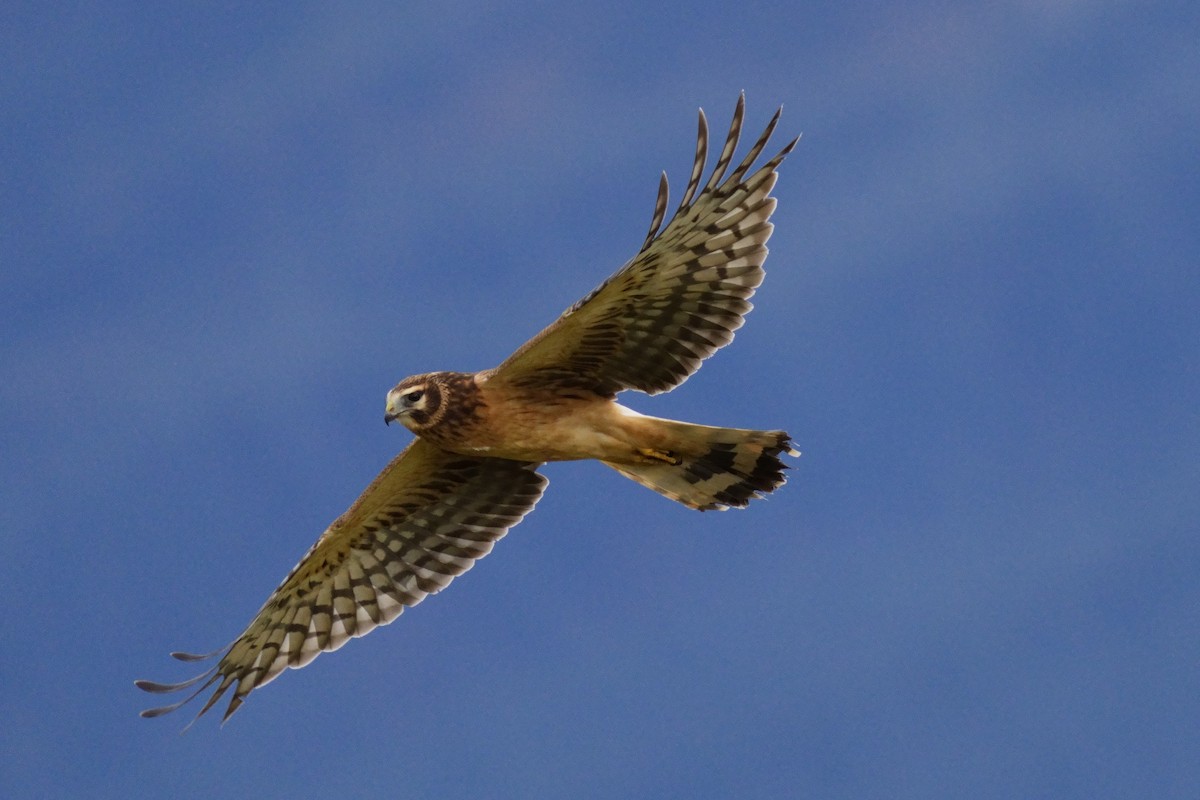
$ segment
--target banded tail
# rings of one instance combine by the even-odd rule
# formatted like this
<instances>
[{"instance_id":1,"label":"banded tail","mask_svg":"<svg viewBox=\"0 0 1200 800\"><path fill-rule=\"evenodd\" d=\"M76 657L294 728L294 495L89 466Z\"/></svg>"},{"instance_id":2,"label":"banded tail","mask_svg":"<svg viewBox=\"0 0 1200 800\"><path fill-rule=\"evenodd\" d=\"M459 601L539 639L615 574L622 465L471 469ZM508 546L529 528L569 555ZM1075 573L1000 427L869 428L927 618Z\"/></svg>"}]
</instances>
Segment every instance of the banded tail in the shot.
<instances>
[{"instance_id":1,"label":"banded tail","mask_svg":"<svg viewBox=\"0 0 1200 800\"><path fill-rule=\"evenodd\" d=\"M662 437L654 449L678 463L649 459L644 463L627 463L603 462L627 477L675 501L697 510L725 510L731 507L745 507L751 499L763 497L786 482L783 471L789 468L778 458L782 452L797 457L799 452L792 447L789 435L783 431L762 431L713 427L656 418Z\"/></svg>"}]
</instances>

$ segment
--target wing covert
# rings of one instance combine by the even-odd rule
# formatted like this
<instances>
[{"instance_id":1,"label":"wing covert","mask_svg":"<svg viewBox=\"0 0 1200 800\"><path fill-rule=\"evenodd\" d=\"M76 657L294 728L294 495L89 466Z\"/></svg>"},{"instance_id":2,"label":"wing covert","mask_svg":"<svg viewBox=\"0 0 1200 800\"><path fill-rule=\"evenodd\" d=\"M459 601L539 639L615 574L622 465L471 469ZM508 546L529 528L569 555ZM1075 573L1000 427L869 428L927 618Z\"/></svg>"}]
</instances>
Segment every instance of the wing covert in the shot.
<instances>
[{"instance_id":1,"label":"wing covert","mask_svg":"<svg viewBox=\"0 0 1200 800\"><path fill-rule=\"evenodd\" d=\"M402 611L444 588L458 575L464 573L535 506L547 482L530 463L462 456L449 453L417 438L380 473L347 512L335 520L266 601L247 628L228 648L206 656L173 653L179 660L196 661L221 654L219 662L207 672L177 685L138 680L138 687L153 693L180 691L201 684L190 696L175 704L142 712L142 716L158 716L180 707L216 684L212 694L198 713L201 717L236 683L224 719L228 719L251 691L270 682L286 669L303 667L316 657L395 619Z\"/></svg>"},{"instance_id":2,"label":"wing covert","mask_svg":"<svg viewBox=\"0 0 1200 800\"><path fill-rule=\"evenodd\" d=\"M668 184L663 174L648 236L635 257L490 373L488 379L528 389L584 390L610 396L629 388L652 394L671 390L697 370L706 358L730 341L751 306L749 299L765 277L762 268L773 226L769 221L777 202L770 194L778 176L777 168L796 143L796 139L747 177L774 130L782 110L777 112L742 162L726 178L740 136L744 114L744 96L739 98L727 138L709 180L697 194L705 165L708 142L707 122L701 110L694 164L682 202L666 226L660 229L668 204Z\"/></svg>"}]
</instances>

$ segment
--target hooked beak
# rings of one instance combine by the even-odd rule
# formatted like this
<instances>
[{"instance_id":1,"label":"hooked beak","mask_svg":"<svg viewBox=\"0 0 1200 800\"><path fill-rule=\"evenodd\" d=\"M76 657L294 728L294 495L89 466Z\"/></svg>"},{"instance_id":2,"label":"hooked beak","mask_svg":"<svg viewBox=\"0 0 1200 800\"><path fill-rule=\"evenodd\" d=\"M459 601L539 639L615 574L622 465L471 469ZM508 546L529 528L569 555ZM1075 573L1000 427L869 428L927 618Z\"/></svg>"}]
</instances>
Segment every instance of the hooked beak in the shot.
<instances>
[{"instance_id":1,"label":"hooked beak","mask_svg":"<svg viewBox=\"0 0 1200 800\"><path fill-rule=\"evenodd\" d=\"M384 418L385 425L390 425L391 422L399 418L400 414L390 412L386 412Z\"/></svg>"}]
</instances>

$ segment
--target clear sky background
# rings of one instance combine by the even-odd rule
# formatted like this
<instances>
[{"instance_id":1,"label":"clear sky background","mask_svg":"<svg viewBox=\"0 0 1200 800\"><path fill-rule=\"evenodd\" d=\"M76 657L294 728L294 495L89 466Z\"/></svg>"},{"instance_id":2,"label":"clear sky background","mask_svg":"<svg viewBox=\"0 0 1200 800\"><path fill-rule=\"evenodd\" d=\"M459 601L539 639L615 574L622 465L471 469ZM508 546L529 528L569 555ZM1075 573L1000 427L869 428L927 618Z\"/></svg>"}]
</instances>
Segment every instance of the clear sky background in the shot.
<instances>
[{"instance_id":1,"label":"clear sky background","mask_svg":"<svg viewBox=\"0 0 1200 800\"><path fill-rule=\"evenodd\" d=\"M8 4L0 14L0 529L1 533L0 793L7 797L684 797L689 798L1198 797L1200 782L1200 16L1195 3L1076 2L987 3L541 3L213 4L186 12L137 4ZM179 680L193 673L167 651L212 649L233 638L299 557L410 436L380 423L386 389L411 372L491 367L634 253L648 224L660 169L668 169L677 198L690 166L698 105L721 132L742 89L753 134L784 104L779 140L805 133L782 170L767 279L737 340L670 396L623 398L640 411L713 424L789 429L804 452L784 489L746 511L699 515L591 463L550 465L546 499L472 572L395 623L257 691L224 729L207 717L181 737L188 712L146 722L133 679Z\"/></svg>"}]
</instances>

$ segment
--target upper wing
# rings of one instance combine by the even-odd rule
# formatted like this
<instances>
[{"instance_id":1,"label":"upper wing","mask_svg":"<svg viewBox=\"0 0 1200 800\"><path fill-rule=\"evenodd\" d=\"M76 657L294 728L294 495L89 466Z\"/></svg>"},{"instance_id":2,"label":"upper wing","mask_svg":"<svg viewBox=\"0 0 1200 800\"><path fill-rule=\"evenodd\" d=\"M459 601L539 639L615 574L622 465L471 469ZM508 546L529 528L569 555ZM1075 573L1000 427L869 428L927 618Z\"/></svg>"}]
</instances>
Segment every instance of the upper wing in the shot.
<instances>
[{"instance_id":1,"label":"upper wing","mask_svg":"<svg viewBox=\"0 0 1200 800\"><path fill-rule=\"evenodd\" d=\"M767 142L780 116L778 110L747 156L722 183L738 142L744 114L744 97L739 97L731 127L713 174L697 196L708 150L706 117L700 111L698 140L693 170L682 202L667 226L659 231L667 207L668 183L663 173L651 228L638 255L490 373L489 379L527 388L582 389L608 395L630 388L653 394L673 388L697 370L703 360L731 340L751 307L748 299L762 282L767 241L774 226L768 221L777 203L770 193L778 176L776 169L798 140L794 140L753 174L745 176Z\"/></svg>"},{"instance_id":2,"label":"upper wing","mask_svg":"<svg viewBox=\"0 0 1200 800\"><path fill-rule=\"evenodd\" d=\"M533 464L497 459L466 457L449 453L417 438L381 472L348 511L334 521L270 597L247 628L209 671L179 685L137 681L139 688L156 693L182 690L203 682L197 690L180 703L141 712L149 718L174 710L216 683L216 688L197 716L204 715L233 684L237 685L224 716L227 720L252 690L271 681L286 668L302 668L322 651L334 651L347 642L395 619L402 611L447 586L454 577L466 571L535 506L547 482ZM195 662L218 654L204 656L174 653L181 660Z\"/></svg>"}]
</instances>

